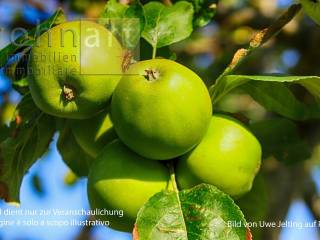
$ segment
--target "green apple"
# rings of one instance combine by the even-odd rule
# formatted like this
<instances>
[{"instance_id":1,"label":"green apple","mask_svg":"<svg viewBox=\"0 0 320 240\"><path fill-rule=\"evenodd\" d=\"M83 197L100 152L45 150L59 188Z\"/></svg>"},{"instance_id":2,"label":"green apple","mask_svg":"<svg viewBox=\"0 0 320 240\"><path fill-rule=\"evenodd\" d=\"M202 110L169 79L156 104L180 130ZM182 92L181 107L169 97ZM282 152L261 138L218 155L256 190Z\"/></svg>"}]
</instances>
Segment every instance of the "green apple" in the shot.
<instances>
[{"instance_id":1,"label":"green apple","mask_svg":"<svg viewBox=\"0 0 320 240\"><path fill-rule=\"evenodd\" d=\"M300 0L301 3L305 11L308 15L310 17L319 25L320 25L320 0Z\"/></svg>"},{"instance_id":2,"label":"green apple","mask_svg":"<svg viewBox=\"0 0 320 240\"><path fill-rule=\"evenodd\" d=\"M61 24L54 27L37 38L36 42L32 48L28 64L28 78L31 94L37 106L46 113L59 117L81 119L89 118L103 109L110 99L113 92L122 75L122 48L116 38L105 28L101 25L88 21L74 21Z\"/></svg>"},{"instance_id":3,"label":"green apple","mask_svg":"<svg viewBox=\"0 0 320 240\"><path fill-rule=\"evenodd\" d=\"M260 144L253 134L242 124L238 121L228 116L222 115L214 115L211 120L209 128L205 136L198 146L181 158L177 165L177 180L179 187L183 189L190 188L201 183L206 183L214 185L231 196L236 197L241 195L247 192L251 189L254 178L260 167L262 153Z\"/></svg>"},{"instance_id":4,"label":"green apple","mask_svg":"<svg viewBox=\"0 0 320 240\"><path fill-rule=\"evenodd\" d=\"M60 132L57 144L57 147L61 156L63 160L73 173L79 177L84 177L88 176L89 168L92 163L93 163L94 159L87 154L78 144L75 139L70 128L66 125Z\"/></svg>"},{"instance_id":5,"label":"green apple","mask_svg":"<svg viewBox=\"0 0 320 240\"><path fill-rule=\"evenodd\" d=\"M110 216L106 215L95 216L101 220L110 222L110 227L117 230L131 232L133 229L136 217L139 210L148 199L156 193L166 189L169 178L169 173L167 168L159 162L146 159L138 155L129 149L123 144L118 139L107 145L90 169L88 180L88 198L92 209L105 209L110 211L115 210L123 211L123 216L119 215Z\"/></svg>"},{"instance_id":6,"label":"green apple","mask_svg":"<svg viewBox=\"0 0 320 240\"><path fill-rule=\"evenodd\" d=\"M210 97L207 89L201 78L188 68L180 64L170 60L162 59L153 59L139 62L131 66L127 73L120 81L113 95L111 109L111 117L113 121L115 129L120 139L131 149L141 155L149 159L164 160L176 157L185 153L192 149L195 145L199 143L206 132L209 125L212 112L212 107Z\"/></svg>"},{"instance_id":7,"label":"green apple","mask_svg":"<svg viewBox=\"0 0 320 240\"><path fill-rule=\"evenodd\" d=\"M117 136L114 130L113 125L110 119L109 113L108 109L100 113L94 117L89 119L79 120L71 120L70 124L72 131L77 141L82 148L92 157L96 158L103 148L109 143L113 140L117 138Z\"/></svg>"}]
</instances>

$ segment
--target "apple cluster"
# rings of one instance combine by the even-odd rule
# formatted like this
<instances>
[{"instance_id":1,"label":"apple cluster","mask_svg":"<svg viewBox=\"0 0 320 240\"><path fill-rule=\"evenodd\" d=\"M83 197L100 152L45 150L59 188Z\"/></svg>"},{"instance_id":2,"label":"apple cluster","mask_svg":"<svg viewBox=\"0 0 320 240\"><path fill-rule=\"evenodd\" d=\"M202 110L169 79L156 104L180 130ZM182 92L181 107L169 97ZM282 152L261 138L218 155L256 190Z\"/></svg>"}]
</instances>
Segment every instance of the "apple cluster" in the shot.
<instances>
[{"instance_id":1,"label":"apple cluster","mask_svg":"<svg viewBox=\"0 0 320 240\"><path fill-rule=\"evenodd\" d=\"M88 177L87 191L91 209L119 209L124 211L124 216L96 216L102 221L108 220L112 228L123 231L131 231L139 210L146 201L157 192L171 189L168 162L174 163L175 175L179 189L187 189L201 183L212 184L235 198L251 190L253 179L260 168L261 154L261 147L254 135L240 122L227 115L213 114L211 99L207 88L199 76L188 68L174 61L159 58L132 63L124 73L123 62L124 51L116 38L104 27L89 21L74 21L58 25L40 36L36 45L32 49L28 66L33 69L54 66L65 70L59 73L55 72L40 75L38 71L30 71L28 78L32 97L37 106L44 112L56 117L59 136L57 146L63 159L73 172L80 177ZM56 55L54 54L73 56L73 61L58 60L48 57L46 61L37 61L39 55ZM99 34L100 44L87 45L85 39L91 37L92 32Z\"/></svg>"}]
</instances>

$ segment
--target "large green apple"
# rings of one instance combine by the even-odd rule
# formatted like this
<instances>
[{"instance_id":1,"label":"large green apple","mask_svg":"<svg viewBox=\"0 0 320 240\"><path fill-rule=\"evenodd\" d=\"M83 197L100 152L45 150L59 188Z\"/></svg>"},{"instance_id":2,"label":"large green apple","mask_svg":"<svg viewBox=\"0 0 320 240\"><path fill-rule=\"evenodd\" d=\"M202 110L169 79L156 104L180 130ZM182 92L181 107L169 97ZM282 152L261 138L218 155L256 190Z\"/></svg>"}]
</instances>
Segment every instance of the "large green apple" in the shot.
<instances>
[{"instance_id":1,"label":"large green apple","mask_svg":"<svg viewBox=\"0 0 320 240\"><path fill-rule=\"evenodd\" d=\"M158 192L166 189L169 177L168 169L159 162L148 160L138 155L129 149L123 144L118 139L106 146L94 163L89 173L88 182L88 198L92 209L105 209L110 212L113 210L123 211L123 216L119 215L100 215L95 217L101 220L110 222L110 227L117 230L130 232L133 230L134 224L138 211L149 198Z\"/></svg>"},{"instance_id":2,"label":"large green apple","mask_svg":"<svg viewBox=\"0 0 320 240\"><path fill-rule=\"evenodd\" d=\"M319 25L320 25L320 0L300 0L301 3L305 11L308 15L310 17Z\"/></svg>"},{"instance_id":3,"label":"large green apple","mask_svg":"<svg viewBox=\"0 0 320 240\"><path fill-rule=\"evenodd\" d=\"M202 80L192 71L186 67L173 61L164 59L153 59L139 62L131 66L126 75L122 78L117 87L112 98L111 115L115 129L120 139L131 149L141 155L147 158L159 160L174 158L187 152L200 142L206 131L209 125L212 112L211 100L206 87Z\"/></svg>"},{"instance_id":4,"label":"large green apple","mask_svg":"<svg viewBox=\"0 0 320 240\"><path fill-rule=\"evenodd\" d=\"M93 157L96 158L103 148L109 143L113 140L117 138L117 136L114 130L113 125L110 119L109 112L108 110L103 111L93 118L81 120L72 120L70 123L72 131L77 141L81 147Z\"/></svg>"},{"instance_id":5,"label":"large green apple","mask_svg":"<svg viewBox=\"0 0 320 240\"><path fill-rule=\"evenodd\" d=\"M182 156L177 166L177 177L178 185L183 189L190 188L201 183L208 183L214 185L230 195L236 197L241 195L247 192L251 189L254 178L260 167L261 159L261 148L260 144L253 134L243 125L238 121L228 116L220 115L213 115L208 131L199 145L186 155Z\"/></svg>"},{"instance_id":6,"label":"large green apple","mask_svg":"<svg viewBox=\"0 0 320 240\"><path fill-rule=\"evenodd\" d=\"M30 56L28 66L28 79L32 96L37 106L46 113L59 117L81 119L90 118L105 107L121 77L122 52L122 48L117 40L107 29L100 25L89 21L74 21L61 24L54 27L40 36L33 47Z\"/></svg>"},{"instance_id":7,"label":"large green apple","mask_svg":"<svg viewBox=\"0 0 320 240\"><path fill-rule=\"evenodd\" d=\"M94 160L94 159L87 154L78 144L75 139L69 126L66 125L60 132L57 144L57 147L61 156L63 160L73 173L79 177L84 177L88 176L89 171L89 167L90 167Z\"/></svg>"}]
</instances>

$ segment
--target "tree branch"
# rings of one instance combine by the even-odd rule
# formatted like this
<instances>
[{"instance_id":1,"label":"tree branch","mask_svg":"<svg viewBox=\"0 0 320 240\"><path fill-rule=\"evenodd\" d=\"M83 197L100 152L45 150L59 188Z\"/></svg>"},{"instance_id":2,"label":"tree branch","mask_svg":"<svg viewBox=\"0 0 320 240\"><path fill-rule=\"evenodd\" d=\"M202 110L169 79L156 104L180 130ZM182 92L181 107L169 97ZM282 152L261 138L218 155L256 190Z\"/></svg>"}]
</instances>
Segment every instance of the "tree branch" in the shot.
<instances>
[{"instance_id":1,"label":"tree branch","mask_svg":"<svg viewBox=\"0 0 320 240\"><path fill-rule=\"evenodd\" d=\"M172 4L171 0L162 0L163 3L168 6L171 6Z\"/></svg>"},{"instance_id":2,"label":"tree branch","mask_svg":"<svg viewBox=\"0 0 320 240\"><path fill-rule=\"evenodd\" d=\"M308 178L304 189L303 196L302 196L304 201L312 213L315 219L315 220L320 221L320 197L317 193L317 190L315 184L312 180L313 179Z\"/></svg>"},{"instance_id":3,"label":"tree branch","mask_svg":"<svg viewBox=\"0 0 320 240\"><path fill-rule=\"evenodd\" d=\"M297 164L293 166L286 166L274 159L273 161L265 160L263 167L263 173L267 182L268 196L268 216L264 220L268 222L278 222L284 220L287 214L287 212L293 199L295 199L303 187L303 182L300 180L306 178L308 174L304 168L303 164ZM282 228L267 228L262 230L262 239L274 240L278 240Z\"/></svg>"},{"instance_id":4,"label":"tree branch","mask_svg":"<svg viewBox=\"0 0 320 240\"><path fill-rule=\"evenodd\" d=\"M86 225L84 226L83 226L79 234L75 239L78 240L90 240L92 239L91 234L92 231L94 227L91 225ZM91 217L88 217L88 221L92 221L95 220L93 216L89 216Z\"/></svg>"},{"instance_id":5,"label":"tree branch","mask_svg":"<svg viewBox=\"0 0 320 240\"><path fill-rule=\"evenodd\" d=\"M239 49L234 55L232 60L228 67L224 71L217 79L215 84L218 84L221 79L225 76L231 74L243 61L247 56L260 47L269 40L280 32L283 27L287 24L298 14L301 9L301 4L295 4L288 8L286 12L279 17L276 21L267 28L264 29L255 34L255 35L251 40L248 47ZM210 93L212 93L214 85L209 88Z\"/></svg>"}]
</instances>

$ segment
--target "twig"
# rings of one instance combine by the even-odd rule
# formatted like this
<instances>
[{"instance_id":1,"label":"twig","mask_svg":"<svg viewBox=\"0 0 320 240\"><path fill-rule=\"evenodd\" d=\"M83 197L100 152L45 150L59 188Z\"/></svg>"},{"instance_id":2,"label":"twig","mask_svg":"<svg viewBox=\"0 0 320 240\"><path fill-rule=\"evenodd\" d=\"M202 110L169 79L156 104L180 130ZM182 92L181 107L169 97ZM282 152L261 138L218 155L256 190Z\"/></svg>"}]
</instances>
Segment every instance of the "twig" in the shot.
<instances>
[{"instance_id":1,"label":"twig","mask_svg":"<svg viewBox=\"0 0 320 240\"><path fill-rule=\"evenodd\" d=\"M163 3L168 6L171 6L172 4L171 0L162 0Z\"/></svg>"},{"instance_id":2,"label":"twig","mask_svg":"<svg viewBox=\"0 0 320 240\"><path fill-rule=\"evenodd\" d=\"M92 239L91 237L92 229L93 231L93 226L91 225L87 225L83 226L79 234L75 239L78 240L88 240ZM93 221L95 220L94 217L90 216L87 220L89 221Z\"/></svg>"},{"instance_id":3,"label":"twig","mask_svg":"<svg viewBox=\"0 0 320 240\"><path fill-rule=\"evenodd\" d=\"M220 82L223 77L232 73L243 61L247 56L260 47L269 40L280 32L283 27L287 24L298 14L301 9L301 4L295 4L290 6L287 11L283 14L272 24L268 27L258 32L251 40L248 47L246 49L242 48L238 50L234 55L233 59L229 65L224 71L217 79L215 84L210 87L210 91L211 97L213 92L214 86Z\"/></svg>"},{"instance_id":4,"label":"twig","mask_svg":"<svg viewBox=\"0 0 320 240\"><path fill-rule=\"evenodd\" d=\"M275 166L270 167L267 159L263 166L263 176L265 177L268 196L267 216L263 220L270 222L276 222L283 221L287 214L290 205L293 200L296 199L297 195L303 188L302 184L301 179L305 179L308 174L302 164L297 164L293 166L287 166L280 163ZM261 229L262 233L262 239L274 240L278 240L281 228L264 228L266 229Z\"/></svg>"},{"instance_id":5,"label":"twig","mask_svg":"<svg viewBox=\"0 0 320 240\"><path fill-rule=\"evenodd\" d=\"M318 193L314 182L309 177L309 180L308 178L304 187L303 198L304 201L312 213L315 219L315 220L320 221L320 197Z\"/></svg>"}]
</instances>

